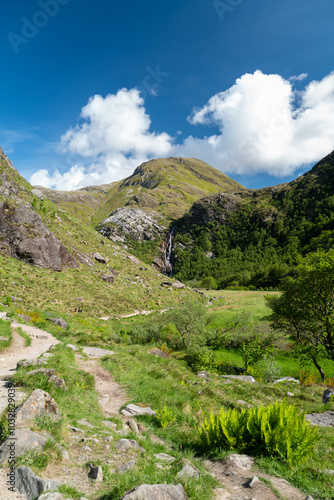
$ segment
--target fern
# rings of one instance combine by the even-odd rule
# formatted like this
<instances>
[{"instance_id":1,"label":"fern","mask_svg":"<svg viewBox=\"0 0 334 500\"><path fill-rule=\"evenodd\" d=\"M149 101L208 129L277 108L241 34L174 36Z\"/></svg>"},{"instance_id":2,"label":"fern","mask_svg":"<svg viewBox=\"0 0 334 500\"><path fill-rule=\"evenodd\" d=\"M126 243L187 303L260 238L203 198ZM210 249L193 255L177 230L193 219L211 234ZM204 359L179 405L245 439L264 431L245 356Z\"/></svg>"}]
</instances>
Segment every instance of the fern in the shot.
<instances>
[{"instance_id":1,"label":"fern","mask_svg":"<svg viewBox=\"0 0 334 500\"><path fill-rule=\"evenodd\" d=\"M206 419L199 429L199 435L204 449L235 449L241 452L282 457L290 467L297 462L305 460L312 451L319 438L318 430L310 425L306 420L304 414L300 414L295 406L289 405L285 399L281 404L277 402L266 407L262 406L256 408L244 409L239 413L235 408L226 411L222 408L219 414L215 416L211 413L209 419Z\"/></svg>"}]
</instances>

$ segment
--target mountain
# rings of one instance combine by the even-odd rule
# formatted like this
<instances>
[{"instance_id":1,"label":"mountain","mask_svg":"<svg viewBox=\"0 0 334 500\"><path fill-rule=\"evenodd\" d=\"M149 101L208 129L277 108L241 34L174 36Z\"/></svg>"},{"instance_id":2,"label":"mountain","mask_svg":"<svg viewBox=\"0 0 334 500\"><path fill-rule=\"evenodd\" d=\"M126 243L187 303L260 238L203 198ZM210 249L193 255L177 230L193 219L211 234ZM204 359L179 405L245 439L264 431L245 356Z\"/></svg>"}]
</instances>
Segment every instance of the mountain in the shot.
<instances>
[{"instance_id":1,"label":"mountain","mask_svg":"<svg viewBox=\"0 0 334 500\"><path fill-rule=\"evenodd\" d=\"M224 287L243 287L260 288L277 287L282 278L292 272L299 256L315 250L320 247L327 249L334 245L334 153L331 153L305 174L290 183L262 189L236 191L232 194L221 193L206 197L196 202L185 216L177 223L173 245L174 261L174 273L179 279L201 281Z\"/></svg>"},{"instance_id":2,"label":"mountain","mask_svg":"<svg viewBox=\"0 0 334 500\"><path fill-rule=\"evenodd\" d=\"M46 198L41 190L33 188L26 180L22 178L1 149L0 154L0 295L4 299L12 297L19 299L25 308L39 308L73 314L82 311L92 316L125 313L132 313L136 310L154 310L179 301L183 295L191 293L187 290L161 287L164 277L150 266L146 266L120 246L109 241L93 229ZM95 196L103 187L85 191Z\"/></svg>"},{"instance_id":3,"label":"mountain","mask_svg":"<svg viewBox=\"0 0 334 500\"><path fill-rule=\"evenodd\" d=\"M47 198L98 230L103 235L116 242L120 242L133 253L149 263L155 262L158 268L167 270L171 269L164 256L166 252L166 239L170 229L170 225L184 215L191 207L194 202L207 195L223 191L228 192L245 189L241 185L234 181L224 174L199 160L184 158L168 158L151 160L137 167L133 174L124 180L108 185L91 187L69 192L62 192L39 188Z\"/></svg>"}]
</instances>

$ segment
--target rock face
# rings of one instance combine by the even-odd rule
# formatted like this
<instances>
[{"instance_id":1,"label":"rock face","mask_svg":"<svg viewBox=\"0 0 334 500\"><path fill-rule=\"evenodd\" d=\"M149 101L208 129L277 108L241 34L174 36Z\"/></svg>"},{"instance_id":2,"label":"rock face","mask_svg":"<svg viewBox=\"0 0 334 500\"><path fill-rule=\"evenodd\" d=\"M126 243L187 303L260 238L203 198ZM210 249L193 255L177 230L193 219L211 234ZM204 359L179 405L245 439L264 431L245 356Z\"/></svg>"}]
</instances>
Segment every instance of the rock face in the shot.
<instances>
[{"instance_id":1,"label":"rock face","mask_svg":"<svg viewBox=\"0 0 334 500\"><path fill-rule=\"evenodd\" d=\"M162 225L160 221L161 217L159 214L153 211L146 211L135 208L124 207L114 210L109 217L100 223L100 233L109 238L115 241L125 241L126 236L130 237L138 241L145 240L150 240L158 238L166 231L166 227Z\"/></svg>"},{"instance_id":2,"label":"rock face","mask_svg":"<svg viewBox=\"0 0 334 500\"><path fill-rule=\"evenodd\" d=\"M25 402L16 410L16 425L20 426L24 425L33 420L38 416L46 414L52 417L56 421L60 420L61 416L59 410L55 401L48 393L39 389L35 389Z\"/></svg>"},{"instance_id":3,"label":"rock face","mask_svg":"<svg viewBox=\"0 0 334 500\"><path fill-rule=\"evenodd\" d=\"M173 485L158 484L156 485L148 485L144 484L127 493L120 500L188 500L188 497L182 485L181 484Z\"/></svg>"},{"instance_id":4,"label":"rock face","mask_svg":"<svg viewBox=\"0 0 334 500\"><path fill-rule=\"evenodd\" d=\"M53 481L45 480L35 475L29 467L21 466L17 468L15 473L16 477L16 487L21 494L25 496L29 500L33 500L37 498L46 491L56 491L59 486L59 484Z\"/></svg>"},{"instance_id":5,"label":"rock face","mask_svg":"<svg viewBox=\"0 0 334 500\"><path fill-rule=\"evenodd\" d=\"M61 271L63 266L75 268L79 266L76 261L65 247L43 223L39 215L25 205L18 202L14 203L9 202L0 202L0 250L12 257L25 261L30 264L43 268L48 268L55 271Z\"/></svg>"}]
</instances>

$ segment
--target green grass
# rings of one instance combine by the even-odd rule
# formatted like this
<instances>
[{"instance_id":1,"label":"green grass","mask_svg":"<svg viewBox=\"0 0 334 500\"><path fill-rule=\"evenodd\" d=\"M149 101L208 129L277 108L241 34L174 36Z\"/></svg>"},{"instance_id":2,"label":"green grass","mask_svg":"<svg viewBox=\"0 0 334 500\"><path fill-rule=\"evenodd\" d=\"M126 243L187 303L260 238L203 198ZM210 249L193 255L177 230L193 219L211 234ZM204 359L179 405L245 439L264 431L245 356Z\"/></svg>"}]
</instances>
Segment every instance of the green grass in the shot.
<instances>
[{"instance_id":1,"label":"green grass","mask_svg":"<svg viewBox=\"0 0 334 500\"><path fill-rule=\"evenodd\" d=\"M27 347L31 345L31 339L30 335L26 334L21 328L17 328L16 331L25 341L25 346Z\"/></svg>"},{"instance_id":2,"label":"green grass","mask_svg":"<svg viewBox=\"0 0 334 500\"><path fill-rule=\"evenodd\" d=\"M7 348L11 345L12 339L12 333L11 326L10 322L3 320L0 319L0 337L4 337L0 339L0 352Z\"/></svg>"},{"instance_id":3,"label":"green grass","mask_svg":"<svg viewBox=\"0 0 334 500\"><path fill-rule=\"evenodd\" d=\"M172 453L182 450L191 457L195 456L202 458L196 430L211 410L217 414L222 406L226 409L233 408L244 408L238 401L243 400L254 406L265 405L285 399L287 391L293 391L294 397L289 401L303 411L310 413L334 409L334 401L325 409L321 402L323 388L320 384L304 388L299 386L288 387L283 385L276 386L241 383L235 380L228 383L213 373L208 383L195 377L194 373L175 355L167 359L157 358L148 354L149 347L133 346L117 348L116 356L104 360L103 364L126 389L133 403L151 406L154 410L162 412L165 406L176 416L169 421L165 427L160 427L158 419L150 417L140 417L146 427L165 440L172 448ZM334 444L334 429L320 430L321 437L316 449L316 458L310 457L306 464L297 466L292 470L279 459L259 459L266 470L271 465L279 474L307 493L317 492L316 498L323 500L332 498L329 492L334 486L334 477L319 474L319 469L332 469ZM223 458L229 450L224 450L217 454L211 453L211 459ZM305 469L311 475L313 483L312 488L306 477ZM195 386L195 380L200 383Z\"/></svg>"}]
</instances>

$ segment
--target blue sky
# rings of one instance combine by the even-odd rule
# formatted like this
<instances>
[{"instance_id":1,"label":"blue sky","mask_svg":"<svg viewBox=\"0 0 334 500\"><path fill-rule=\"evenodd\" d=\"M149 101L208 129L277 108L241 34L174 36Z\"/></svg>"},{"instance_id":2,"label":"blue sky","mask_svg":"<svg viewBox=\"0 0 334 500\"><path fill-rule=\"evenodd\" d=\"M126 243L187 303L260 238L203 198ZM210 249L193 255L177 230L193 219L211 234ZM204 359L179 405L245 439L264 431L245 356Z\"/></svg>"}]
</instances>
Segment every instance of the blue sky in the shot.
<instances>
[{"instance_id":1,"label":"blue sky","mask_svg":"<svg viewBox=\"0 0 334 500\"><path fill-rule=\"evenodd\" d=\"M294 178L334 149L333 4L332 0L300 0L275 2L271 0L183 0L160 3L155 1L65 0L14 0L2 10L0 56L1 60L0 99L0 144L23 176L37 184L64 189L109 182L127 177L140 162L153 157L180 156L198 157L226 173L248 187L255 188L285 182Z\"/></svg>"}]
</instances>

